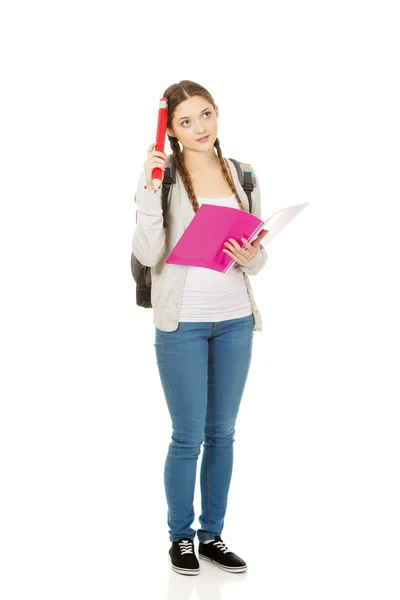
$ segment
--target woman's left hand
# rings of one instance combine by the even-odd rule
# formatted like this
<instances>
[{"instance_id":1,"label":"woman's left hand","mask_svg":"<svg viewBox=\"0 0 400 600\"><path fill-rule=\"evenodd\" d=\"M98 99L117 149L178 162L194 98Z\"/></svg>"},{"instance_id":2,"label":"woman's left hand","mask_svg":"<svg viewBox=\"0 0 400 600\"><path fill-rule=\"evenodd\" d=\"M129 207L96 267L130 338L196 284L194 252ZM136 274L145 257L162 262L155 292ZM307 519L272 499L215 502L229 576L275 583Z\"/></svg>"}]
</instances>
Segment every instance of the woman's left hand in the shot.
<instances>
[{"instance_id":1,"label":"woman's left hand","mask_svg":"<svg viewBox=\"0 0 400 600\"><path fill-rule=\"evenodd\" d=\"M225 242L224 244L229 250L225 248L222 251L229 255L232 258L239 264L244 265L250 260L254 257L259 247L261 241L265 236L268 232L268 230L262 230L255 240L250 244L245 238L241 238L243 243L246 246L242 249L237 242L233 238L229 238L229 242Z\"/></svg>"}]
</instances>

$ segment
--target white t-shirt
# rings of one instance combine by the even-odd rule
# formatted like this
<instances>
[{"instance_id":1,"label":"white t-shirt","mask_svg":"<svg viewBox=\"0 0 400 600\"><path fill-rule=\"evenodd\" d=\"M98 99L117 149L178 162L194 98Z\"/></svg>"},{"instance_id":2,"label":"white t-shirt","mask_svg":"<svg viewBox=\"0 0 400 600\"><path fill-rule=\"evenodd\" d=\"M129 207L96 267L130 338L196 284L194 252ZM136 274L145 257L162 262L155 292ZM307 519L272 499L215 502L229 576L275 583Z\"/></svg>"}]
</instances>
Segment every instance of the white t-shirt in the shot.
<instances>
[{"instance_id":1,"label":"white t-shirt","mask_svg":"<svg viewBox=\"0 0 400 600\"><path fill-rule=\"evenodd\" d=\"M179 316L179 321L192 322L216 322L248 316L252 314L252 309L243 274L238 263L234 263L227 273L221 273L208 268L188 266L182 298ZM236 198L234 194L227 198L213 198L196 196L200 208L203 203L230 207L240 209Z\"/></svg>"}]
</instances>

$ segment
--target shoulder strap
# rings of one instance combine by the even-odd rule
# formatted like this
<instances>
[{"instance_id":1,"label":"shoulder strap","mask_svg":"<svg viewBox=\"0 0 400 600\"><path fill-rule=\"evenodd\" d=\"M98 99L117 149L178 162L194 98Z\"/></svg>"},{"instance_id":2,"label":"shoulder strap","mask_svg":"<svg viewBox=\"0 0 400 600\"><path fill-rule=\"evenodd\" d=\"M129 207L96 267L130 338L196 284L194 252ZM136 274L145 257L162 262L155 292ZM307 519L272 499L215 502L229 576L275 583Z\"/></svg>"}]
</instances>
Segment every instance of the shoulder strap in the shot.
<instances>
[{"instance_id":1,"label":"shoulder strap","mask_svg":"<svg viewBox=\"0 0 400 600\"><path fill-rule=\"evenodd\" d=\"M169 194L170 186L176 183L175 163L173 159L173 155L171 154L167 156L162 186L162 199L163 219L163 223L164 229L167 225L167 221L166 217L167 213L167 202Z\"/></svg>"},{"instance_id":2,"label":"shoulder strap","mask_svg":"<svg viewBox=\"0 0 400 600\"><path fill-rule=\"evenodd\" d=\"M239 180L249 200L249 212L252 213L252 200L251 193L256 185L255 174L251 165L247 163L243 163L231 158L230 159L234 164L237 171ZM167 211L167 203L170 186L176 183L176 173L175 164L172 153L167 156L165 170L163 179L162 192L163 226L167 227L167 221L166 217Z\"/></svg>"},{"instance_id":3,"label":"shoulder strap","mask_svg":"<svg viewBox=\"0 0 400 600\"><path fill-rule=\"evenodd\" d=\"M255 174L251 165L247 163L243 163L236 160L232 158L228 159L234 163L236 168L238 175L239 180L244 190L247 195L249 202L249 212L252 213L252 199L251 194L253 190L256 185Z\"/></svg>"}]
</instances>

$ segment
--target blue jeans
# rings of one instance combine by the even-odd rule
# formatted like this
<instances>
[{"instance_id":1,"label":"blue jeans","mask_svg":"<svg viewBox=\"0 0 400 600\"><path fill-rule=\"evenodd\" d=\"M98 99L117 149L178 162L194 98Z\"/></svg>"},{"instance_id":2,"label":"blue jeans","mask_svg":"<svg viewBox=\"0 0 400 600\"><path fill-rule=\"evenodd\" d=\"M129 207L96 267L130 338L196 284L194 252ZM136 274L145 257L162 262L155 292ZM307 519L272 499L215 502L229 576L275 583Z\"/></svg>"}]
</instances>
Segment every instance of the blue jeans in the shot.
<instances>
[{"instance_id":1,"label":"blue jeans","mask_svg":"<svg viewBox=\"0 0 400 600\"><path fill-rule=\"evenodd\" d=\"M164 332L155 327L155 348L160 377L172 423L172 434L164 469L164 481L168 510L169 541L176 541L182 538L194 539L196 532L191 526L195 517L193 506L198 456L204 440L200 477L202 511L199 520L201 527L197 532L199 541L206 541L222 534L233 465L233 446L236 420L250 365L253 339L253 315L217 322L179 322L176 331Z\"/></svg>"}]
</instances>

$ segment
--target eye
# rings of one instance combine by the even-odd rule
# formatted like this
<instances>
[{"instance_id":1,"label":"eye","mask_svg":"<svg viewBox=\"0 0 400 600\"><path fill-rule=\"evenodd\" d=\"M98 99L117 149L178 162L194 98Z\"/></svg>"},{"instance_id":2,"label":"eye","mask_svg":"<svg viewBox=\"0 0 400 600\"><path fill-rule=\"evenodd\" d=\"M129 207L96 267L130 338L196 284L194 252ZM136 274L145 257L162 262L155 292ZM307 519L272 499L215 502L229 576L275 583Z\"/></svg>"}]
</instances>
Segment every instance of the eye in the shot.
<instances>
[{"instance_id":1,"label":"eye","mask_svg":"<svg viewBox=\"0 0 400 600\"><path fill-rule=\"evenodd\" d=\"M203 115L207 115L207 114L211 115L212 114L211 111L205 111L207 112L203 113ZM184 120L186 121L182 121L181 125L183 126L185 122L188 122L188 120Z\"/></svg>"}]
</instances>

